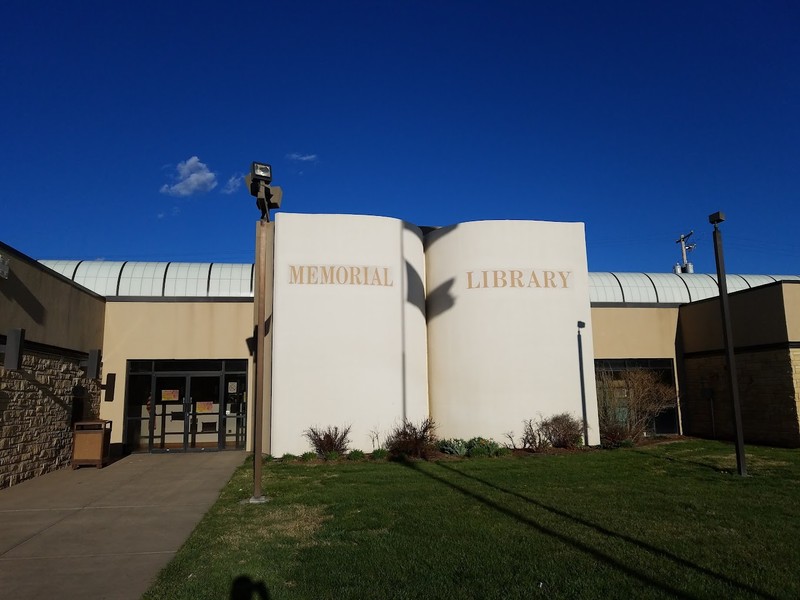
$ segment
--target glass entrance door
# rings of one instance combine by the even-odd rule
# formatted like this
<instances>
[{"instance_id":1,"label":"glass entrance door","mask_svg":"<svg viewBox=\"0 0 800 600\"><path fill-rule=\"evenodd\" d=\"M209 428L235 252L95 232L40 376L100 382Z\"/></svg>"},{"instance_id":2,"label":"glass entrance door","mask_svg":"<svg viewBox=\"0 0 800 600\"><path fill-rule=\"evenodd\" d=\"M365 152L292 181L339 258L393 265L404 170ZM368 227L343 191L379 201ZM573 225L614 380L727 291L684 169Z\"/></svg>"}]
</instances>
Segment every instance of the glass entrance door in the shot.
<instances>
[{"instance_id":1,"label":"glass entrance door","mask_svg":"<svg viewBox=\"0 0 800 600\"><path fill-rule=\"evenodd\" d=\"M150 431L150 450L185 450L187 433L186 394L188 376L156 376L155 381L155 395L152 400L154 408L151 412Z\"/></svg>"},{"instance_id":2,"label":"glass entrance door","mask_svg":"<svg viewBox=\"0 0 800 600\"><path fill-rule=\"evenodd\" d=\"M220 425L221 379L220 375L190 375L188 376L157 376L153 418L151 422L151 450L175 450L216 449L220 447Z\"/></svg>"},{"instance_id":3,"label":"glass entrance door","mask_svg":"<svg viewBox=\"0 0 800 600\"><path fill-rule=\"evenodd\" d=\"M231 448L241 449L245 447L247 418L247 361L242 359L222 360L193 360L172 359L168 360L128 360L126 395L126 408L123 435L127 451L182 451Z\"/></svg>"},{"instance_id":4,"label":"glass entrance door","mask_svg":"<svg viewBox=\"0 0 800 600\"><path fill-rule=\"evenodd\" d=\"M189 388L190 392L185 407L186 420L184 426L185 433L184 444L185 449L193 449L220 448L220 443L221 391L220 387L221 377L217 376L189 376Z\"/></svg>"}]
</instances>

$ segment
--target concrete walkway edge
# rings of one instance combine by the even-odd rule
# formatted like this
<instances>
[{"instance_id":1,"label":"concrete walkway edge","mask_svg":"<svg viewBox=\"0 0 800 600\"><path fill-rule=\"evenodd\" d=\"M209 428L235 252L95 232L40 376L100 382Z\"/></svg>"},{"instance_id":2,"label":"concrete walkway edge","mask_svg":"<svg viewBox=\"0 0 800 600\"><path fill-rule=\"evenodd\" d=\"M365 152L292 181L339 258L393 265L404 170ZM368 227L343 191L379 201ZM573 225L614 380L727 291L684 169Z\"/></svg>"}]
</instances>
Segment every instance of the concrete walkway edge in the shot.
<instances>
[{"instance_id":1,"label":"concrete walkway edge","mask_svg":"<svg viewBox=\"0 0 800 600\"><path fill-rule=\"evenodd\" d=\"M86 467L56 471L0 491L0 595L5 598L26 599L56 598L137 599L149 588L158 573L171 559L218 497L220 491L247 455L241 451L131 455L102 469Z\"/></svg>"}]
</instances>

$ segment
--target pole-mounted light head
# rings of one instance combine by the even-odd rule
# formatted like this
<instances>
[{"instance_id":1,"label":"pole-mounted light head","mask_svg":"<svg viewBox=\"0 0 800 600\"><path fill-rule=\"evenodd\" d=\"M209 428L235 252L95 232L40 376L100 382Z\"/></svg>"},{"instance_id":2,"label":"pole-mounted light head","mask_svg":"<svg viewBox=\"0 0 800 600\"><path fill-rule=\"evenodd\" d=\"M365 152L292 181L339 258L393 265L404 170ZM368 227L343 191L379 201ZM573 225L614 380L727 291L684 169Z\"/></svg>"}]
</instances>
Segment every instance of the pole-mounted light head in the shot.
<instances>
[{"instance_id":1,"label":"pole-mounted light head","mask_svg":"<svg viewBox=\"0 0 800 600\"><path fill-rule=\"evenodd\" d=\"M578 321L577 324L578 329L582 329L585 328L586 325L585 322L581 321Z\"/></svg>"},{"instance_id":2,"label":"pole-mounted light head","mask_svg":"<svg viewBox=\"0 0 800 600\"><path fill-rule=\"evenodd\" d=\"M271 183L272 179L272 174L271 165L263 163L252 162L251 169L251 175L252 181L262 181L267 184Z\"/></svg>"},{"instance_id":3,"label":"pole-mounted light head","mask_svg":"<svg viewBox=\"0 0 800 600\"><path fill-rule=\"evenodd\" d=\"M245 181L251 195L256 198L256 204L261 212L261 219L269 222L269 210L279 208L281 203L282 191L280 187L274 187L270 186L272 179L272 172L271 165L264 163L252 162L250 173L245 176Z\"/></svg>"},{"instance_id":4,"label":"pole-mounted light head","mask_svg":"<svg viewBox=\"0 0 800 600\"><path fill-rule=\"evenodd\" d=\"M717 225L725 221L725 214L719 211L710 215L709 215L708 219L710 224Z\"/></svg>"}]
</instances>

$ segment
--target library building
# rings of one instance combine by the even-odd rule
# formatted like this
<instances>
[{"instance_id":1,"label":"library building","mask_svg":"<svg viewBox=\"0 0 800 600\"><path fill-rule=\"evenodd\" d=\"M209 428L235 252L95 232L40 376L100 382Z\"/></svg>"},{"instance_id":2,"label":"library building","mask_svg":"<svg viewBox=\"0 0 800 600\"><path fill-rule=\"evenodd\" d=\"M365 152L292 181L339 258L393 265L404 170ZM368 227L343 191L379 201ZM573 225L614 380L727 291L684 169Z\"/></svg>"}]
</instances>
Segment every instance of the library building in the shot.
<instances>
[{"instance_id":1,"label":"library building","mask_svg":"<svg viewBox=\"0 0 800 600\"><path fill-rule=\"evenodd\" d=\"M677 434L732 440L734 432L716 274L588 272L584 224L534 221L480 221L425 229L390 217L279 212L266 226L269 258L264 279L251 264L62 260L57 257L29 257L20 249L0 243L0 489L70 464L75 423L104 422L113 453L218 451L254 448L256 383L264 390L261 451L277 456L311 450L303 433L310 427L351 426L351 448L369 451L395 425L432 418L439 438L487 437L503 443L510 432L521 432L524 421L568 412L584 424L588 445L600 444L598 396L611 390L625 399L624 373L647 370L674 390L674 404L648 424L648 434ZM726 275L745 443L800 447L800 275ZM259 340L255 297L266 297L265 340ZM256 349L263 341L264 375L256 381Z\"/></svg>"}]
</instances>

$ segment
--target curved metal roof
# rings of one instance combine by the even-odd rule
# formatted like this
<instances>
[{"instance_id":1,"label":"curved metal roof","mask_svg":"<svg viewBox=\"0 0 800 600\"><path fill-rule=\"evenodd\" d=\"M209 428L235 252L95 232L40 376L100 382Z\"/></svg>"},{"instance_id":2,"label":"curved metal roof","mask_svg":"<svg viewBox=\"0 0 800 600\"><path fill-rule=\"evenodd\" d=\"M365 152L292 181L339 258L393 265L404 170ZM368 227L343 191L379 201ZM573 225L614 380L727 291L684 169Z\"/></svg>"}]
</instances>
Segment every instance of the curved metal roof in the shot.
<instances>
[{"instance_id":1,"label":"curved metal roof","mask_svg":"<svg viewBox=\"0 0 800 600\"><path fill-rule=\"evenodd\" d=\"M716 274L695 274L594 272L589 274L590 298L591 303L682 304L718 296L718 282ZM726 279L728 291L734 292L784 280L800 280L800 276L792 275L743 275L727 274Z\"/></svg>"},{"instance_id":2,"label":"curved metal roof","mask_svg":"<svg viewBox=\"0 0 800 600\"><path fill-rule=\"evenodd\" d=\"M41 260L41 264L93 291L107 297L202 297L217 298L253 296L253 264L204 263ZM593 272L589 274L590 298L591 303L614 304L682 304L717 296L718 290L716 274L691 274L620 272ZM800 280L800 275L726 275L729 293L783 280Z\"/></svg>"},{"instance_id":3,"label":"curved metal roof","mask_svg":"<svg viewBox=\"0 0 800 600\"><path fill-rule=\"evenodd\" d=\"M59 260L43 260L38 262L79 284L105 297L252 297L253 265L245 264L156 262L71 261Z\"/></svg>"}]
</instances>

